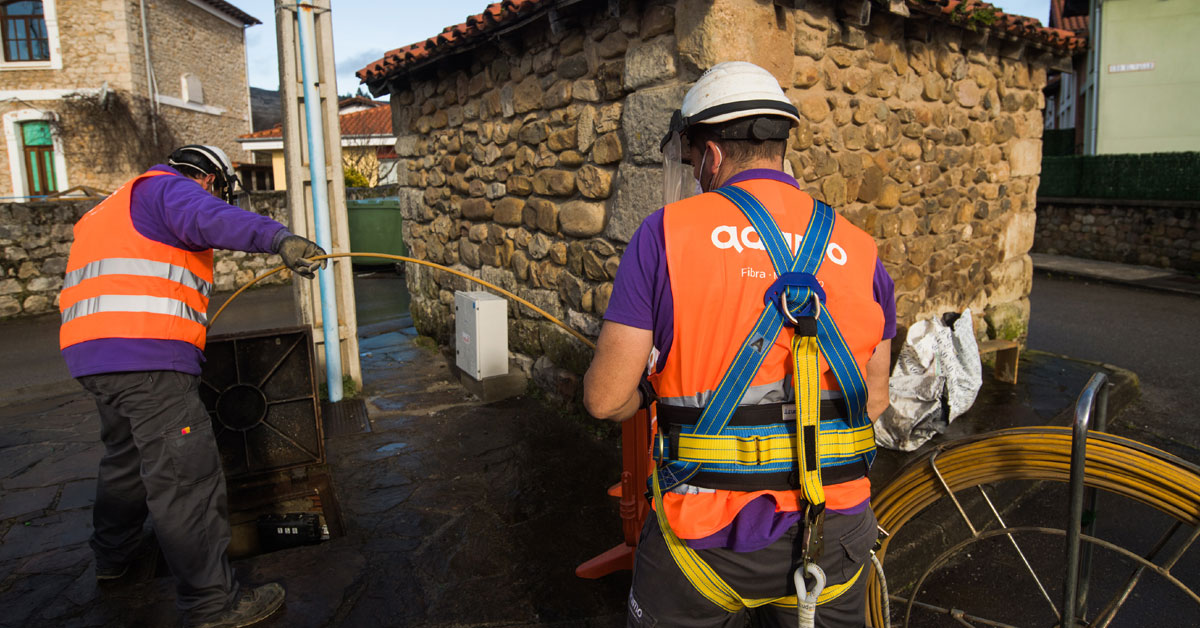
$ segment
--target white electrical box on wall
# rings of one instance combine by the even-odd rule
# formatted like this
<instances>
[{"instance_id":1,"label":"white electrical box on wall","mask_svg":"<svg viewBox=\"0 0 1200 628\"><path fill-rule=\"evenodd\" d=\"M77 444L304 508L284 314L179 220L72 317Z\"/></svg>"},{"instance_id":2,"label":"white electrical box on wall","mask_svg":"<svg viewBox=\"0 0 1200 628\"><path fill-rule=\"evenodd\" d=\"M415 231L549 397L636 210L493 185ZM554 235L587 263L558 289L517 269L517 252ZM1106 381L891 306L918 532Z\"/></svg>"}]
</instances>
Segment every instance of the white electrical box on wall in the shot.
<instances>
[{"instance_id":1,"label":"white electrical box on wall","mask_svg":"<svg viewBox=\"0 0 1200 628\"><path fill-rule=\"evenodd\" d=\"M508 373L508 348L507 301L503 298L484 291L455 291L456 348L456 365L464 372L476 380Z\"/></svg>"}]
</instances>

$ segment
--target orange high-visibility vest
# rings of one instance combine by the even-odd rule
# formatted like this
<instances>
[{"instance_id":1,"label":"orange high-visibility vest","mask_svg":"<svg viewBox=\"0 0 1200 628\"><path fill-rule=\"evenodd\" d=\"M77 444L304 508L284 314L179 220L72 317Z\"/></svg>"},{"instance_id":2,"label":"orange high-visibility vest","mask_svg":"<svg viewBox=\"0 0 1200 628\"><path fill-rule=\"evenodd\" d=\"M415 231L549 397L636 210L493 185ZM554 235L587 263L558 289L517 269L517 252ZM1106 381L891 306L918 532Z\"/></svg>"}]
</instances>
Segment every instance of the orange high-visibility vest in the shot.
<instances>
[{"instance_id":1,"label":"orange high-visibility vest","mask_svg":"<svg viewBox=\"0 0 1200 628\"><path fill-rule=\"evenodd\" d=\"M731 202L711 192L667 206L664 211L664 233L674 312L674 340L662 370L651 377L661 404L700 408L707 403L763 309L763 296L776 277L768 255L748 219ZM867 363L882 337L884 322L882 307L874 301L873 284L877 253L872 237L839 216L836 220L824 260L817 275L827 295L823 315L833 315L864 378ZM721 489L688 494L664 493L665 514L679 538L703 538L727 526L746 503L764 494L775 498L777 511L797 511L803 503L802 491L734 491ZM772 214L793 251L797 249L812 212L813 198L789 184L767 179L756 179L735 184L754 195ZM790 355L791 329L785 326L749 386L741 404L765 403L766 391L782 391L791 368ZM870 484L866 477L826 487L826 506L835 509L852 507L869 498ZM823 354L820 358L822 391L837 396L840 392Z\"/></svg>"},{"instance_id":2,"label":"orange high-visibility vest","mask_svg":"<svg viewBox=\"0 0 1200 628\"><path fill-rule=\"evenodd\" d=\"M136 181L155 176L178 176L167 172L150 171L132 179L86 214L74 225L74 242L71 248L59 305L62 316L60 349L91 340L110 338L141 338L185 341L203 350L205 344L208 302L213 280L213 253L211 249L197 252L186 250L151 240L137 232L131 219L131 192Z\"/></svg>"}]
</instances>

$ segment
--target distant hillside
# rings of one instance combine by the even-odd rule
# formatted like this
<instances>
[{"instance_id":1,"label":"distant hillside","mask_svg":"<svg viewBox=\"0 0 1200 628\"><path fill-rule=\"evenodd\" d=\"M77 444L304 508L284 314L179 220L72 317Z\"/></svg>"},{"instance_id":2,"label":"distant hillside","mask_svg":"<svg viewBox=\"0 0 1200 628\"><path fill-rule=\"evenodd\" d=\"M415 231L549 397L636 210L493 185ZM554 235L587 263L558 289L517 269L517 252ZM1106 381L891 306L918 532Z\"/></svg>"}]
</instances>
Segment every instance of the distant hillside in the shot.
<instances>
[{"instance_id":1,"label":"distant hillside","mask_svg":"<svg viewBox=\"0 0 1200 628\"><path fill-rule=\"evenodd\" d=\"M281 101L280 91L250 87L252 123L252 130L255 132L271 128L281 123L282 118Z\"/></svg>"}]
</instances>

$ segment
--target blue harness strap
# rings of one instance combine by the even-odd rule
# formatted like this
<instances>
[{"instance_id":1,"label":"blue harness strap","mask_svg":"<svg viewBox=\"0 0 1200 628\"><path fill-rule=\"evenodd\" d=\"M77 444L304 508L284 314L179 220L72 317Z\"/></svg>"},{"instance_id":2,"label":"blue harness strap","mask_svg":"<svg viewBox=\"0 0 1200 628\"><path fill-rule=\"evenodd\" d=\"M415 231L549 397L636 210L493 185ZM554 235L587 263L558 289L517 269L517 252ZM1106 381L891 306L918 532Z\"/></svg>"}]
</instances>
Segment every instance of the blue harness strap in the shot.
<instances>
[{"instance_id":1,"label":"blue harness strap","mask_svg":"<svg viewBox=\"0 0 1200 628\"><path fill-rule=\"evenodd\" d=\"M810 330L802 333L811 336L815 333L817 343L843 393L848 411L848 420L820 421L823 426L814 429L810 459L833 464L847 464L860 459L858 454L844 460L815 453L816 435L827 430L856 429L869 424L866 414L866 386L857 364L832 316L820 312L826 296L817 279L837 216L830 206L814 200L813 213L794 257L776 221L756 197L735 185L714 190L735 205L751 223L770 258L778 278L764 296L764 309L734 358L696 424L688 433L699 436L714 436L722 433L785 323ZM685 482L700 470L702 463L672 460L659 467L658 473L661 490L667 490ZM805 460L768 463L749 468L736 465L703 465L707 468L719 466L722 472L745 473L777 472L791 468L798 463L803 469ZM874 454L872 450L865 461L869 465Z\"/></svg>"}]
</instances>

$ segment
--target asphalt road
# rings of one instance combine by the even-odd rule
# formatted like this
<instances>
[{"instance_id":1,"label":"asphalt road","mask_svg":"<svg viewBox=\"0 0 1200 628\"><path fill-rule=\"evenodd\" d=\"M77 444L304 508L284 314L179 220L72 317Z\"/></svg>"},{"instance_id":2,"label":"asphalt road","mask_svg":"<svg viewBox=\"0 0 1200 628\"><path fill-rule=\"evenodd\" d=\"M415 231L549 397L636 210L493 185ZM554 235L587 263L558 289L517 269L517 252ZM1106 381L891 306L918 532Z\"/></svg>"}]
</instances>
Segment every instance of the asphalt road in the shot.
<instances>
[{"instance_id":1,"label":"asphalt road","mask_svg":"<svg viewBox=\"0 0 1200 628\"><path fill-rule=\"evenodd\" d=\"M1116 418L1112 431L1156 445L1190 461L1200 463L1200 365L1197 361L1200 348L1200 297L1140 289L1099 282L1036 274L1033 282L1028 348L1111 364L1133 371L1139 376L1143 396Z\"/></svg>"}]
</instances>

